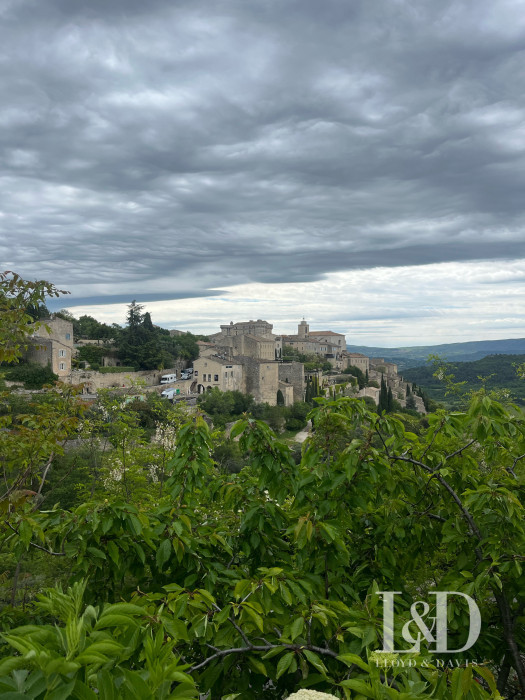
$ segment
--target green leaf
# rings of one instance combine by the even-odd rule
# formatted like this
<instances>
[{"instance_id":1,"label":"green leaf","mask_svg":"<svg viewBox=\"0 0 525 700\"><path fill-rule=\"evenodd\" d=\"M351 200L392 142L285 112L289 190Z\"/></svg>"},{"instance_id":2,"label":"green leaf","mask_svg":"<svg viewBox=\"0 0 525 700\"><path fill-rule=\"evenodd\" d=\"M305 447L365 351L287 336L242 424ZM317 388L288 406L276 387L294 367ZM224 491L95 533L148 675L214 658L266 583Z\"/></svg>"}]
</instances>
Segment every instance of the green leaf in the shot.
<instances>
[{"instance_id":1,"label":"green leaf","mask_svg":"<svg viewBox=\"0 0 525 700\"><path fill-rule=\"evenodd\" d=\"M264 664L261 660L256 657L248 657L248 663L255 672L268 677L268 673Z\"/></svg>"},{"instance_id":2,"label":"green leaf","mask_svg":"<svg viewBox=\"0 0 525 700\"><path fill-rule=\"evenodd\" d=\"M278 662L277 666L277 670L276 679L278 679L287 671L291 664L294 657L294 652L288 652L281 657Z\"/></svg>"},{"instance_id":3,"label":"green leaf","mask_svg":"<svg viewBox=\"0 0 525 700\"><path fill-rule=\"evenodd\" d=\"M360 668L365 671L370 672L370 666L356 654L348 653L340 655L336 658L341 661L347 665L347 666L356 665Z\"/></svg>"},{"instance_id":4,"label":"green leaf","mask_svg":"<svg viewBox=\"0 0 525 700\"><path fill-rule=\"evenodd\" d=\"M304 617L297 617L293 622L290 629L290 637L293 642L298 636L300 636L304 628Z\"/></svg>"},{"instance_id":5,"label":"green leaf","mask_svg":"<svg viewBox=\"0 0 525 700\"><path fill-rule=\"evenodd\" d=\"M476 666L474 670L478 674L486 681L492 693L498 693L496 682L494 677L492 673L488 668L481 666Z\"/></svg>"},{"instance_id":6,"label":"green leaf","mask_svg":"<svg viewBox=\"0 0 525 700\"><path fill-rule=\"evenodd\" d=\"M171 552L172 544L170 539L164 539L160 545L156 553L156 561L158 568L162 570L165 563L169 560Z\"/></svg>"},{"instance_id":7,"label":"green leaf","mask_svg":"<svg viewBox=\"0 0 525 700\"><path fill-rule=\"evenodd\" d=\"M69 683L61 685L56 689L46 694L46 700L66 700L72 696L72 692L75 686L75 679Z\"/></svg>"},{"instance_id":8,"label":"green leaf","mask_svg":"<svg viewBox=\"0 0 525 700\"><path fill-rule=\"evenodd\" d=\"M315 653L307 649L302 650L302 652L307 659L309 663L313 665L322 675L327 675L327 670L324 664L319 656Z\"/></svg>"},{"instance_id":9,"label":"green leaf","mask_svg":"<svg viewBox=\"0 0 525 700\"><path fill-rule=\"evenodd\" d=\"M366 697L376 700L377 697L371 686L363 681L359 680L350 679L348 680L343 680L338 684L344 688L348 688L357 692Z\"/></svg>"},{"instance_id":10,"label":"green leaf","mask_svg":"<svg viewBox=\"0 0 525 700\"><path fill-rule=\"evenodd\" d=\"M112 541L107 542L107 547L108 553L112 561L118 566L120 557L119 550L118 546Z\"/></svg>"}]
</instances>

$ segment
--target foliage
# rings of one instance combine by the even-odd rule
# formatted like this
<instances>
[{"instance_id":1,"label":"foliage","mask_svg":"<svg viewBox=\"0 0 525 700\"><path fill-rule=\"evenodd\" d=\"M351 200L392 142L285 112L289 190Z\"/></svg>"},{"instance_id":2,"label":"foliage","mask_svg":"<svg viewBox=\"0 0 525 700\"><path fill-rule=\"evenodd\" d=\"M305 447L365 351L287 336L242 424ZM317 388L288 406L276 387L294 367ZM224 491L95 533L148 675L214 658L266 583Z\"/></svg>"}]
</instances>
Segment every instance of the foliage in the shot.
<instances>
[{"instance_id":1,"label":"foliage","mask_svg":"<svg viewBox=\"0 0 525 700\"><path fill-rule=\"evenodd\" d=\"M99 367L98 372L105 374L112 374L127 373L135 371L135 368L130 366L108 366L106 367Z\"/></svg>"},{"instance_id":2,"label":"foliage","mask_svg":"<svg viewBox=\"0 0 525 700\"><path fill-rule=\"evenodd\" d=\"M58 384L55 388L48 390L43 400L27 402L26 407L27 413L19 413L14 403L15 411L7 393L4 397L4 409L0 418L0 454L2 458L3 479L0 489L0 512L5 510L18 499L24 499L23 489L38 493L55 455L63 453L65 440L75 432L83 407L72 388Z\"/></svg>"},{"instance_id":3,"label":"foliage","mask_svg":"<svg viewBox=\"0 0 525 700\"><path fill-rule=\"evenodd\" d=\"M181 336L170 336L169 331L153 325L150 314L143 311L143 306L134 301L128 306L127 325L116 335L115 342L120 360L138 369L160 369L172 366L176 359L195 360L198 356L199 352L195 337L189 333Z\"/></svg>"},{"instance_id":4,"label":"foliage","mask_svg":"<svg viewBox=\"0 0 525 700\"><path fill-rule=\"evenodd\" d=\"M27 348L28 332L28 324L32 323L34 319L30 312L44 303L47 297L54 297L68 293L45 281L32 282L23 280L19 275L10 271L0 272L0 315L1 319L0 328L0 363L17 361L20 357L23 350ZM38 321L32 325L34 331L40 326L42 322Z\"/></svg>"},{"instance_id":5,"label":"foliage","mask_svg":"<svg viewBox=\"0 0 525 700\"><path fill-rule=\"evenodd\" d=\"M350 365L342 372L345 374L349 374L355 376L358 381L359 390L363 388L367 385L368 380L364 373L356 366Z\"/></svg>"},{"instance_id":6,"label":"foliage","mask_svg":"<svg viewBox=\"0 0 525 700\"><path fill-rule=\"evenodd\" d=\"M76 359L81 362L87 362L91 368L96 370L99 369L102 364L104 356L107 355L108 350L106 348L96 345L86 345L78 348Z\"/></svg>"},{"instance_id":7,"label":"foliage","mask_svg":"<svg viewBox=\"0 0 525 700\"><path fill-rule=\"evenodd\" d=\"M318 369L325 371L330 371L333 366L320 355L303 353L291 346L284 345L282 349L282 359L285 361L296 361L304 364L306 371L314 371Z\"/></svg>"},{"instance_id":8,"label":"foliage","mask_svg":"<svg viewBox=\"0 0 525 700\"><path fill-rule=\"evenodd\" d=\"M509 412L486 396L479 396L467 413L450 416L444 412L430 417L429 429L420 436L408 432L397 419L369 413L362 402L353 399L321 400L313 415L316 430L298 466L265 425L246 418L233 429L232 438L240 436L240 449L251 457L239 474L220 475L209 456L214 452L208 427L200 420L188 423L178 431L177 446L168 467L167 501L139 509L107 494L106 500L80 506L73 513L54 511L30 515L30 531L20 529L28 516L17 514L12 525L21 534L14 546L21 552L40 542L55 553L67 532L64 555L70 557L74 577L89 577L86 593L96 607L103 591L112 605L123 597L137 606L152 623L151 635L170 642L190 666L188 671L202 693L212 686L217 696L238 692L247 698L280 697L305 683L347 697L359 688L370 698L392 697L370 658L381 636L381 605L376 590L400 590L405 603L434 589L462 591L476 596L484 617L477 655L497 665L519 665L510 648L502 658L500 650L510 639L523 643L523 625L508 625L524 602L519 555L525 540L521 505L525 427L520 413ZM428 666L394 673L397 692L412 692L414 698L454 697L454 683L461 682L465 698L482 698L485 681L472 666L440 673L433 658L425 656ZM107 671L117 684L123 668L134 671L133 655L124 663L117 653ZM459 647L465 612L454 607L450 635ZM116 447L120 451L134 428L118 416ZM26 634L33 645L43 632L39 626ZM81 677L94 690L97 674L89 672ZM70 684L74 677L64 671L61 682ZM403 604L398 612L402 622L406 621ZM33 666L17 662L30 673Z\"/></svg>"},{"instance_id":9,"label":"foliage","mask_svg":"<svg viewBox=\"0 0 525 700\"><path fill-rule=\"evenodd\" d=\"M42 389L44 385L51 384L58 381L58 377L52 370L49 364L45 367L35 363L26 362L18 364L11 367L4 375L6 380L17 382L23 382L24 388L37 390Z\"/></svg>"},{"instance_id":10,"label":"foliage","mask_svg":"<svg viewBox=\"0 0 525 700\"><path fill-rule=\"evenodd\" d=\"M232 391L222 392L216 387L198 396L198 406L211 417L215 425L223 427L228 423L239 418L242 414L253 410L255 403L252 396L244 394L239 391Z\"/></svg>"},{"instance_id":11,"label":"foliage","mask_svg":"<svg viewBox=\"0 0 525 700\"><path fill-rule=\"evenodd\" d=\"M10 630L4 640L17 654L0 662L0 693L3 698L81 698L85 700L94 700L98 697L130 700L178 698L182 700L199 697L192 678L184 672L185 667L172 652L174 641L167 642L146 616L143 608L129 603L121 603L92 606L83 604L84 583L76 583L64 593L60 588L48 590L40 596L35 608L49 616L49 623L38 626L27 625Z\"/></svg>"},{"instance_id":12,"label":"foliage","mask_svg":"<svg viewBox=\"0 0 525 700\"><path fill-rule=\"evenodd\" d=\"M434 361L429 366L413 368L403 372L404 378L408 381L416 383L426 391L433 400L452 405L461 405L461 396L480 389L484 387L490 390L507 390L507 396L521 405L525 405L525 384L520 379L515 368L525 361L525 355L491 355L473 362L456 362L452 364L442 361L436 356L432 356L445 369L445 373L453 374L456 383L464 383L461 391L452 393L448 391L447 386L443 383L442 374L436 376L437 367Z\"/></svg>"},{"instance_id":13,"label":"foliage","mask_svg":"<svg viewBox=\"0 0 525 700\"><path fill-rule=\"evenodd\" d=\"M71 314L68 311L65 315L73 322L73 332L76 339L92 339L109 341L114 338L121 328L115 324L112 326L100 322L92 316L86 315L80 316L78 320Z\"/></svg>"},{"instance_id":14,"label":"foliage","mask_svg":"<svg viewBox=\"0 0 525 700\"><path fill-rule=\"evenodd\" d=\"M5 607L0 613L0 693L10 698L195 698L257 700L282 700L303 687L348 700L480 700L517 697L525 692L524 557L525 419L518 407L504 406L483 390L472 396L465 410L427 415L428 427L415 433L393 414L378 415L357 398L319 399L309 415L314 427L298 463L289 447L278 440L267 424L244 415L231 430L230 440L237 443L243 466L237 474L221 467L213 457L224 438L213 434L200 415L160 415L158 440L149 443L138 413L108 392L80 421L77 399L60 386L25 415L15 403L0 431L2 466L10 485L22 477L43 485L53 455L74 432L88 450L103 438L112 445L90 469L98 473L82 504L67 510L8 493L4 495L0 545L9 562L24 561L27 570L41 569L43 556L52 562L37 602ZM423 642L420 654L404 669L397 655L383 653L383 619L380 591L397 591L395 644L402 645L401 630L410 629L411 607L416 599L429 601L429 617L436 615L431 593L453 590L474 597L481 611L481 634L474 648L456 653L452 668ZM457 599L448 608L449 642L456 649L464 643L469 615ZM120 478L107 481L118 458ZM11 579L15 594L20 569L18 565Z\"/></svg>"}]
</instances>

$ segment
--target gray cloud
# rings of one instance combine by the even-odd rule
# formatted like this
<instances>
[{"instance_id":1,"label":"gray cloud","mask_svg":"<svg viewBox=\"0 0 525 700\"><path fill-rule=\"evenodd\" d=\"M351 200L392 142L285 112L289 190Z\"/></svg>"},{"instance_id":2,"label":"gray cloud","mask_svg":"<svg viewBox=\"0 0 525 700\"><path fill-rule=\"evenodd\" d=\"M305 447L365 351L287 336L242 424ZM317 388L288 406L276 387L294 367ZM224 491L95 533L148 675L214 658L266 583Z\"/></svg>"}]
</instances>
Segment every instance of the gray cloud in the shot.
<instances>
[{"instance_id":1,"label":"gray cloud","mask_svg":"<svg viewBox=\"0 0 525 700\"><path fill-rule=\"evenodd\" d=\"M0 256L8 266L30 277L45 277L71 289L82 300L140 298L161 299L213 294L208 290L249 282L313 281L330 272L359 268L524 257L525 119L524 75L525 25L521 2L478 0L346 2L342 0L250 3L241 0L137 1L0 0L0 196Z\"/></svg>"}]
</instances>

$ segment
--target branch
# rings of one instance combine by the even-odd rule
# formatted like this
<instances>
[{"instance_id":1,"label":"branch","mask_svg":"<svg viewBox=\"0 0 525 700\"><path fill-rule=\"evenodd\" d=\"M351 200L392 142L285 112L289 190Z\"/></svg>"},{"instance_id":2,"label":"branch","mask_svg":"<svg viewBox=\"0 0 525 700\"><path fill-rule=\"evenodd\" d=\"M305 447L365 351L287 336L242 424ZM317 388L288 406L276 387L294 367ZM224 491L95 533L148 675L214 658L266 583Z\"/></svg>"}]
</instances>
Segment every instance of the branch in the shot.
<instances>
[{"instance_id":1,"label":"branch","mask_svg":"<svg viewBox=\"0 0 525 700\"><path fill-rule=\"evenodd\" d=\"M237 647L218 651L200 663L193 666L189 669L189 673L199 670L203 668L216 659L235 653L264 652L281 647L292 651L299 652L305 649L316 652L321 655L328 656L332 658L337 658L338 654L334 651L313 645L272 644L260 645L254 645L249 643L244 647Z\"/></svg>"},{"instance_id":2,"label":"branch","mask_svg":"<svg viewBox=\"0 0 525 700\"><path fill-rule=\"evenodd\" d=\"M47 549L31 541L30 540L29 545L47 553L54 556L66 556L66 552L56 552ZM6 519L5 523L15 534L19 535L18 530L11 525Z\"/></svg>"},{"instance_id":3,"label":"branch","mask_svg":"<svg viewBox=\"0 0 525 700\"><path fill-rule=\"evenodd\" d=\"M444 458L444 462L445 461L452 458L457 455L460 454L469 447L477 441L473 438L470 442L465 445L454 452L448 455ZM442 466L443 462L441 462Z\"/></svg>"},{"instance_id":4,"label":"branch","mask_svg":"<svg viewBox=\"0 0 525 700\"><path fill-rule=\"evenodd\" d=\"M391 457L395 461L402 461L419 466L428 473L433 475L449 493L458 506L462 513L470 528L472 533L481 541L482 537L478 528L474 521L472 516L450 484L440 475L438 471L421 462L410 457L405 457L402 455Z\"/></svg>"},{"instance_id":5,"label":"branch","mask_svg":"<svg viewBox=\"0 0 525 700\"><path fill-rule=\"evenodd\" d=\"M45 481L48 471L51 466L54 456L54 452L52 451L45 466L41 481L39 488L36 495L40 496L42 489L44 485Z\"/></svg>"}]
</instances>

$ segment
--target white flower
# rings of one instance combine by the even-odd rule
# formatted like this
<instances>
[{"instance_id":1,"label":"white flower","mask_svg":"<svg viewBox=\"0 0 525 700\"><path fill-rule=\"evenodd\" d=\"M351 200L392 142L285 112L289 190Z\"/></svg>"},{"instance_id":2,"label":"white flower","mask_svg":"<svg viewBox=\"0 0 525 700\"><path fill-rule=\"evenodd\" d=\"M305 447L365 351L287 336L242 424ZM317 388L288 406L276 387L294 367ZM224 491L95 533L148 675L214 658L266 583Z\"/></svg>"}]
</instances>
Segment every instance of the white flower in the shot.
<instances>
[{"instance_id":1,"label":"white flower","mask_svg":"<svg viewBox=\"0 0 525 700\"><path fill-rule=\"evenodd\" d=\"M308 689L301 689L288 697L288 700L338 700L335 696L314 690Z\"/></svg>"},{"instance_id":2,"label":"white flower","mask_svg":"<svg viewBox=\"0 0 525 700\"><path fill-rule=\"evenodd\" d=\"M175 426L171 424L166 424L156 423L156 432L151 442L157 443L167 451L172 451L175 449L176 445L177 430Z\"/></svg>"}]
</instances>

